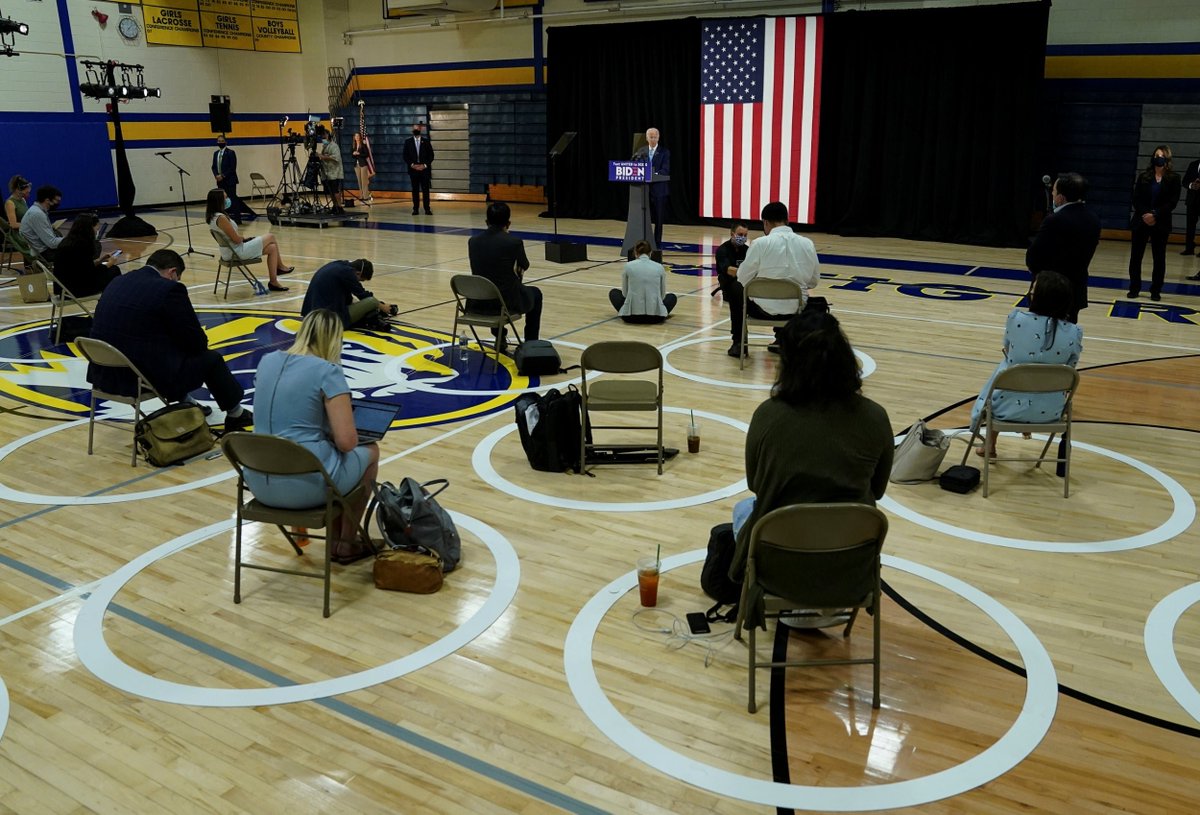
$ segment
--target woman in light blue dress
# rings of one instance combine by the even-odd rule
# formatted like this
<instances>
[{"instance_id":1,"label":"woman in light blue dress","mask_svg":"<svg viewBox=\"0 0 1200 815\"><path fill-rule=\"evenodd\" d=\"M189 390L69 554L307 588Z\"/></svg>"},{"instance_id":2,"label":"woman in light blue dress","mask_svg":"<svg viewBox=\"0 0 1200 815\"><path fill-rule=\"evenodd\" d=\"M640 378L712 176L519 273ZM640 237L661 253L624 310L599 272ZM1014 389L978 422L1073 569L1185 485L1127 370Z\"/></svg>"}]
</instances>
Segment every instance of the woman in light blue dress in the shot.
<instances>
[{"instance_id":1,"label":"woman in light blue dress","mask_svg":"<svg viewBox=\"0 0 1200 815\"><path fill-rule=\"evenodd\" d=\"M340 365L343 330L341 318L331 310L317 309L305 316L291 348L273 352L262 358L256 376L254 432L286 437L316 454L339 491L346 494L362 482L368 487L360 504L341 517L337 535L343 540L355 540L359 522L378 469L379 450L376 444L359 445L351 407L350 390ZM249 470L245 474L246 483L258 501L280 508L299 509L322 505L325 500L326 481L317 473L303 476L269 476Z\"/></svg>"},{"instance_id":2,"label":"woman in light blue dress","mask_svg":"<svg viewBox=\"0 0 1200 815\"><path fill-rule=\"evenodd\" d=\"M971 415L972 428L978 424L984 407L984 399L996 376L1009 366L1020 364L1062 364L1075 367L1082 351L1082 329L1065 319L1071 307L1072 291L1068 279L1055 272L1043 271L1037 275L1030 299L1029 311L1014 309L1007 318L1004 342L1004 358L994 371L974 404ZM1054 421L1060 417L1065 406L1065 395L1056 393L1034 394L996 390L992 395L992 413L998 420L1020 422L1041 422ZM996 457L996 437L990 433L986 443L989 456ZM983 448L976 448L976 454L983 456Z\"/></svg>"}]
</instances>

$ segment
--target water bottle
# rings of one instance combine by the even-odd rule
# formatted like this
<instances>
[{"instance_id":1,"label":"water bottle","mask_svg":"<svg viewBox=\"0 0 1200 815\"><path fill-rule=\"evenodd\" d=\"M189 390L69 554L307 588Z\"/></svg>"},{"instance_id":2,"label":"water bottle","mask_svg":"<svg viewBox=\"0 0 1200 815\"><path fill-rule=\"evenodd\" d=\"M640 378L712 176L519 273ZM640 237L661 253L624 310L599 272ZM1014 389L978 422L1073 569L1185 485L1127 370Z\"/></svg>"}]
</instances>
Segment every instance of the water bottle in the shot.
<instances>
[{"instance_id":1,"label":"water bottle","mask_svg":"<svg viewBox=\"0 0 1200 815\"><path fill-rule=\"evenodd\" d=\"M458 357L460 361L466 362L468 359L468 339L466 331L461 331L457 341L458 349Z\"/></svg>"}]
</instances>

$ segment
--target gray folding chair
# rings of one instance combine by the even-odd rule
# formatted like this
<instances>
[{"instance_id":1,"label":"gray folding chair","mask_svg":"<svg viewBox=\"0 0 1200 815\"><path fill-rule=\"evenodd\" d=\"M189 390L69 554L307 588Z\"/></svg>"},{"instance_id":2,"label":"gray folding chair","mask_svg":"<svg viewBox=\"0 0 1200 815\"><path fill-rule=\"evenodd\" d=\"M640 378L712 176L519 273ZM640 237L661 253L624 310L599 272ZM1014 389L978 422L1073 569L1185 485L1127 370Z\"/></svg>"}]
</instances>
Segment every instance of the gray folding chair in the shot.
<instances>
[{"instance_id":1,"label":"gray folding chair","mask_svg":"<svg viewBox=\"0 0 1200 815\"><path fill-rule=\"evenodd\" d=\"M801 311L803 300L803 288L798 282L791 280L757 277L745 286L742 307L743 333L741 339L743 352L739 361L740 369L744 369L749 347L749 325L778 327L785 327L795 313ZM748 309L751 296L757 299L796 299L797 303L796 310L793 314L781 315L779 319L770 319L756 318L749 315Z\"/></svg>"},{"instance_id":2,"label":"gray folding chair","mask_svg":"<svg viewBox=\"0 0 1200 815\"><path fill-rule=\"evenodd\" d=\"M78 337L75 344L82 355L93 365L130 371L136 379L137 392L133 396L108 392L92 387L90 402L90 414L88 438L88 455L93 455L93 437L96 420L96 403L98 397L110 401L129 405L134 408L134 422L128 427L135 432L137 424L145 414L140 408L143 402L156 398L166 404L167 400L160 395L149 381L125 355L107 342L87 337ZM134 442L130 465L136 467L137 461L137 446Z\"/></svg>"},{"instance_id":3,"label":"gray folding chair","mask_svg":"<svg viewBox=\"0 0 1200 815\"><path fill-rule=\"evenodd\" d=\"M607 429L656 430L656 441L658 474L662 475L664 458L663 435L663 357L656 347L647 343L634 341L609 341L594 344L585 349L581 356L581 378L582 416L580 442L582 468L586 471L588 449L597 445L588 443L588 430ZM656 419L655 425L598 425L591 422L591 413L603 411L655 411ZM657 382L641 378L628 378L595 380L589 386L588 371L618 374L631 374L657 371ZM647 446L634 444L603 445L607 449L637 449Z\"/></svg>"},{"instance_id":4,"label":"gray folding chair","mask_svg":"<svg viewBox=\"0 0 1200 815\"><path fill-rule=\"evenodd\" d=\"M1071 450L1070 435L1073 397L1078 387L1079 375L1073 367L1067 365L1024 363L1006 368L996 376L984 399L984 407L978 422L972 428L972 433L962 461L965 465L977 438L981 438L985 453L982 479L983 497L988 497L990 462L995 461L1034 461L1037 469L1047 459L1062 464L1064 469L1063 486L1064 498L1069 497L1069 485ZM997 390L1035 394L1060 393L1065 397L1062 414L1045 422L1016 422L996 419L992 412L992 395ZM1049 436L1038 458L1020 457L1000 457L993 459L987 455L988 437L1005 431L1030 432L1039 431L1048 432ZM1046 459L1055 435L1060 433L1063 439L1062 454Z\"/></svg>"},{"instance_id":5,"label":"gray folding chair","mask_svg":"<svg viewBox=\"0 0 1200 815\"><path fill-rule=\"evenodd\" d=\"M256 172L251 172L249 176L252 183L251 192L251 197L262 196L268 196L273 194L273 189L268 183L264 175Z\"/></svg>"},{"instance_id":6,"label":"gray folding chair","mask_svg":"<svg viewBox=\"0 0 1200 815\"><path fill-rule=\"evenodd\" d=\"M361 483L348 493L340 493L317 457L297 442L271 435L242 432L233 432L221 437L222 450L238 473L235 548L235 579L234 602L241 603L240 575L242 568L323 579L324 593L323 617L330 617L331 565L334 547L341 541L333 531L343 512L351 512L353 506L364 499L365 486ZM319 571L306 571L267 566L244 561L242 557L242 529L244 521L254 521L277 525L299 557L304 553L290 527L305 527L309 538L325 541L323 569ZM292 476L320 473L326 482L326 495L324 503L305 509L285 509L267 505L252 496L246 501L245 473L247 469L274 476ZM374 550L366 529L359 523L356 536L370 552ZM326 535L314 535L311 530L326 529Z\"/></svg>"},{"instance_id":7,"label":"gray folding chair","mask_svg":"<svg viewBox=\"0 0 1200 815\"><path fill-rule=\"evenodd\" d=\"M881 551L888 528L888 518L876 507L844 502L840 504L798 504L779 508L761 517L751 531L745 575L734 636L740 640L743 626L749 631L748 655L748 712L756 712L755 679L757 669L868 664L873 666L873 708L879 708L881 629L880 589ZM847 639L861 608L872 614L874 623L873 657L758 662L755 633L769 619L794 621L799 628L815 618L832 616L846 624L842 636Z\"/></svg>"},{"instance_id":8,"label":"gray folding chair","mask_svg":"<svg viewBox=\"0 0 1200 815\"><path fill-rule=\"evenodd\" d=\"M225 283L224 298L228 299L228 292L233 270L238 270L256 293L262 291L263 287L249 266L263 262L262 257L247 259L242 259L238 257L235 246L225 233L218 229L214 228L210 224L209 231L220 249L228 250L231 260L225 260L219 250L217 273L213 291L215 297L222 278L222 269L225 273Z\"/></svg>"},{"instance_id":9,"label":"gray folding chair","mask_svg":"<svg viewBox=\"0 0 1200 815\"><path fill-rule=\"evenodd\" d=\"M45 274L52 309L50 320L55 329L54 341L57 345L61 339L62 321L67 305L74 305L84 312L85 316L92 317L93 315L87 304L99 301L101 294L96 294L77 297L55 277L50 264L45 263L44 258L38 257L34 261L34 268Z\"/></svg>"},{"instance_id":10,"label":"gray folding chair","mask_svg":"<svg viewBox=\"0 0 1200 815\"><path fill-rule=\"evenodd\" d=\"M494 344L495 363L498 368L502 344L500 339L505 328L511 328L518 346L521 341L514 321L523 317L521 313L510 311L504 302L497 287L490 279L477 275L454 275L451 280L451 287L456 300L456 309L452 335L457 339L459 324L469 327L479 347L484 348L476 327L487 327L497 334ZM497 313L478 312L478 302L496 302L499 309Z\"/></svg>"}]
</instances>

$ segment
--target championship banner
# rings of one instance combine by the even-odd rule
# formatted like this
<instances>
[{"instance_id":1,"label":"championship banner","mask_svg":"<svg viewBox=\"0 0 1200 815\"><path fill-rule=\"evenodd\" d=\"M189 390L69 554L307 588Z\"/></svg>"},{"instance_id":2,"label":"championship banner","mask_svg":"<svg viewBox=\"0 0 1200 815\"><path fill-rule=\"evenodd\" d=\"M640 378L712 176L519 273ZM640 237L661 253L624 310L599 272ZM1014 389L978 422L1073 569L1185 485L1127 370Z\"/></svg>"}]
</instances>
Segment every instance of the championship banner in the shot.
<instances>
[{"instance_id":1,"label":"championship banner","mask_svg":"<svg viewBox=\"0 0 1200 815\"><path fill-rule=\"evenodd\" d=\"M251 8L251 15L257 18L266 18L298 21L297 0L249 0Z\"/></svg>"},{"instance_id":2,"label":"championship banner","mask_svg":"<svg viewBox=\"0 0 1200 815\"><path fill-rule=\"evenodd\" d=\"M297 0L134 0L142 4L147 43L155 44L214 47L284 53L301 53L301 45L298 26Z\"/></svg>"},{"instance_id":3,"label":"championship banner","mask_svg":"<svg viewBox=\"0 0 1200 815\"><path fill-rule=\"evenodd\" d=\"M254 48L258 51L269 52L300 53L301 49L297 20L261 18L255 17L253 23Z\"/></svg>"},{"instance_id":4,"label":"championship banner","mask_svg":"<svg viewBox=\"0 0 1200 815\"><path fill-rule=\"evenodd\" d=\"M206 47L218 47L242 50L256 50L252 31L252 20L250 16L226 13L214 13L201 10L201 19L203 42Z\"/></svg>"},{"instance_id":5,"label":"championship banner","mask_svg":"<svg viewBox=\"0 0 1200 815\"><path fill-rule=\"evenodd\" d=\"M143 14L146 43L157 44L199 47L204 45L200 24L200 16L197 6L196 0L156 0L157 5L143 5Z\"/></svg>"}]
</instances>

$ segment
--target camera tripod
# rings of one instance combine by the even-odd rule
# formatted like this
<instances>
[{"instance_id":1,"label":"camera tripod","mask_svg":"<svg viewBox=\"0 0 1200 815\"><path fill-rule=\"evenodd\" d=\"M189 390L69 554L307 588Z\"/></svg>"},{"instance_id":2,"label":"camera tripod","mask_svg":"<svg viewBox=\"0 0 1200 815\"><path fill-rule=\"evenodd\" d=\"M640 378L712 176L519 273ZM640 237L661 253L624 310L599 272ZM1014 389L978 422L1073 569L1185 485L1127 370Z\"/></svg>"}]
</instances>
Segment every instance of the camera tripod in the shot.
<instances>
[{"instance_id":1,"label":"camera tripod","mask_svg":"<svg viewBox=\"0 0 1200 815\"><path fill-rule=\"evenodd\" d=\"M296 142L287 143L287 153L283 160L280 182L273 196L269 209L282 214L322 214L332 210L332 199L323 190L321 183L324 179L324 172L315 150L310 150L307 157L305 168L302 173L296 154Z\"/></svg>"}]
</instances>

